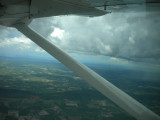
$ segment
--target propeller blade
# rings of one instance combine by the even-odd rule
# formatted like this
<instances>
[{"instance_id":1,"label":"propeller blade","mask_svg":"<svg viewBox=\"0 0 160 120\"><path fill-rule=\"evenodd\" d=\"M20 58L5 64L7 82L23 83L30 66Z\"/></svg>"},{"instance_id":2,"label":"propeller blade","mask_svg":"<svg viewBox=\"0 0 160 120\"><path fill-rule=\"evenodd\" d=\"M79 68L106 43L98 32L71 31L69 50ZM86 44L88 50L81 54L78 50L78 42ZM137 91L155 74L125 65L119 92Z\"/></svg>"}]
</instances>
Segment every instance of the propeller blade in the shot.
<instances>
[{"instance_id":1,"label":"propeller blade","mask_svg":"<svg viewBox=\"0 0 160 120\"><path fill-rule=\"evenodd\" d=\"M25 35L42 48L70 69L78 75L83 79L85 80L91 85L115 103L126 111L132 116L139 120L160 120L160 117L156 114L150 110L134 99L118 88L102 77L95 72L84 65L75 60L66 53L54 45L52 44L40 35L26 25L24 24L18 24L13 27L15 27L21 32Z\"/></svg>"}]
</instances>

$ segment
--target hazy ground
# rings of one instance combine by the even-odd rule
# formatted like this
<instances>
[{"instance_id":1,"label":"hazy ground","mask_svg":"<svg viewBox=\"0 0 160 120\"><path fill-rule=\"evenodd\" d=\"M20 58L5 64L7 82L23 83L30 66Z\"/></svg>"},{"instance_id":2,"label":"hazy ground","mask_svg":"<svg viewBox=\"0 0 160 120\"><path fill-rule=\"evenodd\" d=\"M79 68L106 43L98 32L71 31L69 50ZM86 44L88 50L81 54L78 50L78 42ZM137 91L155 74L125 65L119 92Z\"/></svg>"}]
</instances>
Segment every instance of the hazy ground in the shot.
<instances>
[{"instance_id":1,"label":"hazy ground","mask_svg":"<svg viewBox=\"0 0 160 120\"><path fill-rule=\"evenodd\" d=\"M11 58L2 58L1 56L0 61L0 120L123 120L134 120L134 119L105 97L94 89L84 81L62 65L62 64L51 61L42 61ZM160 75L160 71L155 72L120 68L113 67L109 67L104 65L94 65L90 64L89 67L90 67L97 72L114 84L135 98L149 108L155 112L160 115Z\"/></svg>"}]
</instances>

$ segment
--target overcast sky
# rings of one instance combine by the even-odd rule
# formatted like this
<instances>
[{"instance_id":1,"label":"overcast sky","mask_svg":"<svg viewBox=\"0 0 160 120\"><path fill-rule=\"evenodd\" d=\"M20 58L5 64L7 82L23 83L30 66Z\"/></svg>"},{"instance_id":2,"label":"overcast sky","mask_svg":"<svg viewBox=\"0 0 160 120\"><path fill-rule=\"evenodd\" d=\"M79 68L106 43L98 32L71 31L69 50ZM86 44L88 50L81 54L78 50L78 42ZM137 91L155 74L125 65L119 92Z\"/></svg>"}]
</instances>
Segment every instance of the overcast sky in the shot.
<instances>
[{"instance_id":1,"label":"overcast sky","mask_svg":"<svg viewBox=\"0 0 160 120\"><path fill-rule=\"evenodd\" d=\"M96 60L103 58L104 62L104 56L110 56L112 60L140 61L148 63L160 64L160 18L157 14L151 13L147 14L143 12L135 13L115 13L109 14L99 17L95 17L91 18L87 17L71 16L64 16L45 18L37 19L33 20L29 27L31 27L50 41L62 49L71 54L79 59L83 59L77 55L80 55L85 59L89 60L90 59L85 57L88 55L92 56L102 56ZM17 29L0 26L0 56L37 56L46 57L46 53L27 38L16 30Z\"/></svg>"}]
</instances>

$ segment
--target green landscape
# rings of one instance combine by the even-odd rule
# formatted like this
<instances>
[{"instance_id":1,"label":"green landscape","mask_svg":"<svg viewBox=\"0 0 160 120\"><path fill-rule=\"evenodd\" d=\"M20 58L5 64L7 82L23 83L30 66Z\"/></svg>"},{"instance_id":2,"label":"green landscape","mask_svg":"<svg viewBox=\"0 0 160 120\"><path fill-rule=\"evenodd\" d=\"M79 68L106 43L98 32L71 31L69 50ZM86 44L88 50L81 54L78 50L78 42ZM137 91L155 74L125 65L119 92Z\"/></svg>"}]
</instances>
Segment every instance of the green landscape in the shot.
<instances>
[{"instance_id":1,"label":"green landscape","mask_svg":"<svg viewBox=\"0 0 160 120\"><path fill-rule=\"evenodd\" d=\"M111 101L105 97L100 93L83 80L61 64L57 62L49 60L23 59L14 58L0 57L0 120L136 120L116 105ZM156 113L160 115L160 71L152 73L144 71L130 70L122 68L117 69L99 65L87 65L90 67L101 75L106 78L115 85L123 90ZM148 77L148 75L152 76L154 77Z\"/></svg>"}]
</instances>

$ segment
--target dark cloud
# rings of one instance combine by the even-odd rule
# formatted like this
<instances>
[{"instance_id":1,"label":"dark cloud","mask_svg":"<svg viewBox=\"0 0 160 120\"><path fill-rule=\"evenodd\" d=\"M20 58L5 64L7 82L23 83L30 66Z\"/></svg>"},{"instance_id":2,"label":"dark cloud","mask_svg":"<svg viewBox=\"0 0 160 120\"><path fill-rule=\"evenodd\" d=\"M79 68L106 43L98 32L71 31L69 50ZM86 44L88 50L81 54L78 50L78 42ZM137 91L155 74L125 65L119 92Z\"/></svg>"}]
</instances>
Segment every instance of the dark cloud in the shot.
<instances>
[{"instance_id":1,"label":"dark cloud","mask_svg":"<svg viewBox=\"0 0 160 120\"><path fill-rule=\"evenodd\" d=\"M138 61L153 62L153 63L158 62L160 63L160 17L159 13L153 11L148 13L144 12L132 12L124 13L122 12L118 13L114 13L99 17L87 18L89 17L69 16L64 16L45 18L37 19L33 20L30 26L39 33L59 47L67 51L74 51L87 53L96 55L97 54L122 58ZM0 41L1 45L5 43L4 40L13 38L17 38L16 40L14 39L13 42L18 41L20 46L20 42L17 39L20 38L25 40L19 32L12 28L7 28L0 25L0 29L1 33L0 36ZM61 37L57 37L51 34L58 28L61 31L63 31ZM27 44L31 50L31 48L37 49L32 43Z\"/></svg>"},{"instance_id":2,"label":"dark cloud","mask_svg":"<svg viewBox=\"0 0 160 120\"><path fill-rule=\"evenodd\" d=\"M112 56L130 59L143 61L148 59L150 61L154 61L150 59L153 59L159 62L160 56L160 37L159 33L160 29L160 18L153 13L149 13L149 16L153 16L150 18L143 12L136 13L114 13L99 17L90 18L74 16L69 16L55 17L44 19L38 19L34 20L31 26L44 36L63 49L73 51L87 52L87 53L107 55ZM60 39L55 37L50 36L53 31L55 27L64 30L63 36L64 37Z\"/></svg>"}]
</instances>

